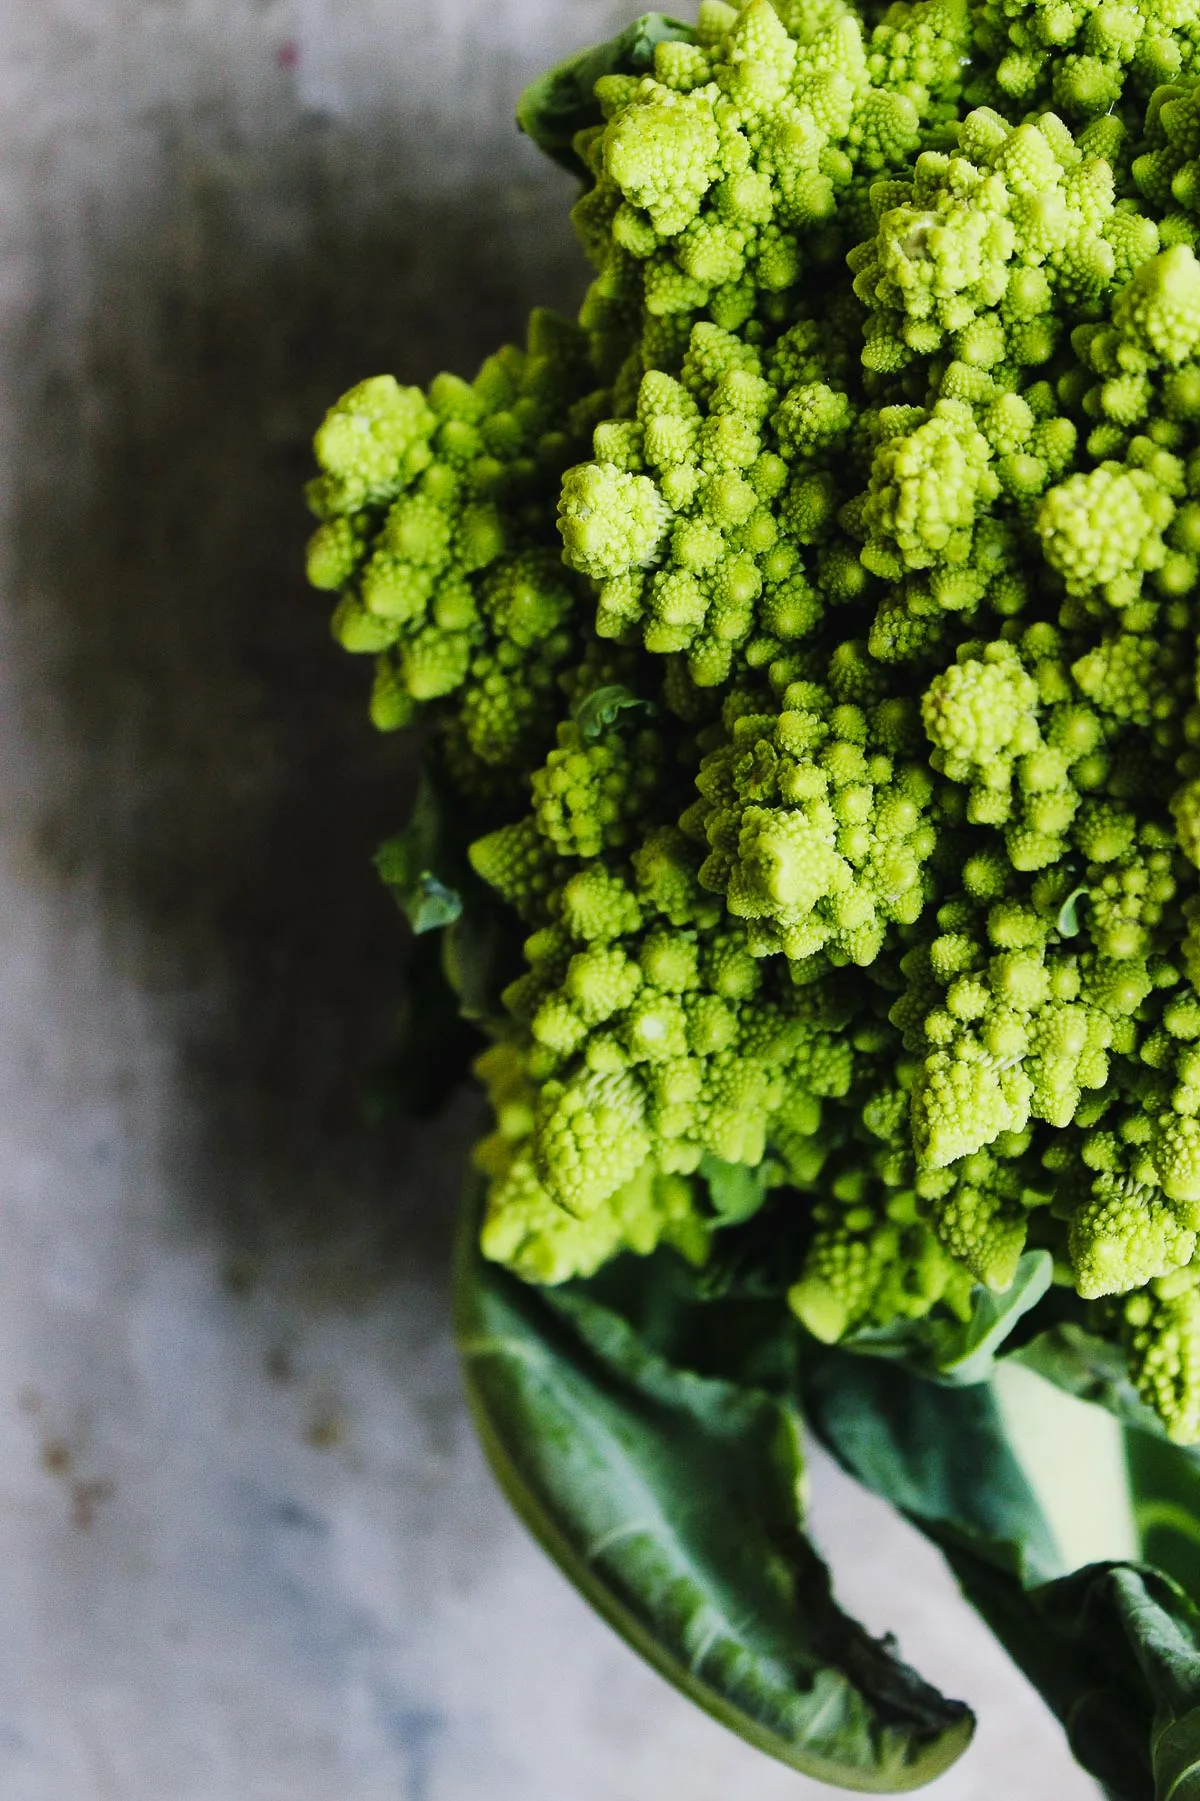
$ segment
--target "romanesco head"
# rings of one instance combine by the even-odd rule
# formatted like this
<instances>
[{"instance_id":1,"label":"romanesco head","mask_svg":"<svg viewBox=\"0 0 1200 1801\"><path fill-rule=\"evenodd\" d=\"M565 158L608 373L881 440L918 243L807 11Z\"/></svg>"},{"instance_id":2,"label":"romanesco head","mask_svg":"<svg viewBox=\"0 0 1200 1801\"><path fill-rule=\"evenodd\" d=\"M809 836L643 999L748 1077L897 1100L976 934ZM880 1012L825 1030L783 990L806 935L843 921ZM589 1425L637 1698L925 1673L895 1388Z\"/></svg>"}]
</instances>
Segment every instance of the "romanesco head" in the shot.
<instances>
[{"instance_id":1,"label":"romanesco head","mask_svg":"<svg viewBox=\"0 0 1200 1801\"><path fill-rule=\"evenodd\" d=\"M779 1298L817 1339L967 1307L973 1283L1004 1291L1027 1244L1049 1250L1091 1324L1121 1346L1138 1389L1178 1440L1200 1440L1200 814L1200 30L1184 10L1077 0L898 0L886 8L703 0L696 24L601 78L575 148L586 185L573 215L595 275L576 322L536 313L525 343L489 358L472 381L439 375L424 393L382 376L350 390L319 428L309 568L345 648L375 657L371 717L389 731L418 720L470 872L463 893L498 945L493 1047L480 1063L497 1123L478 1153L490 1186L483 1246L528 1280L556 1282L663 1243L701 1261L717 1232L737 1234L724 1189L790 1223Z\"/></svg>"}]
</instances>

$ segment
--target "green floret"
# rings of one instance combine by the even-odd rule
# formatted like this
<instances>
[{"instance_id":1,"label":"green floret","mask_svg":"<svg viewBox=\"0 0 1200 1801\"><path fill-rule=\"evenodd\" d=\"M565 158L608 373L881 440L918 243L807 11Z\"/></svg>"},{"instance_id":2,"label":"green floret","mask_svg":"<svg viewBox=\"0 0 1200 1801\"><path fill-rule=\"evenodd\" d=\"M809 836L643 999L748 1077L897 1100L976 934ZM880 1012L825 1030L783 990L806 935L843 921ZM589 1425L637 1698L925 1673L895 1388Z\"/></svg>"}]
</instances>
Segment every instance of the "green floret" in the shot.
<instances>
[{"instance_id":1,"label":"green floret","mask_svg":"<svg viewBox=\"0 0 1200 1801\"><path fill-rule=\"evenodd\" d=\"M487 1208L480 1236L484 1255L507 1266L527 1281L551 1285L593 1273L617 1253L627 1249L646 1256L661 1243L671 1244L691 1262L702 1263L708 1252L709 1232L697 1209L693 1184L681 1176L665 1174L647 1160L631 1179L581 1219L554 1202L539 1178L530 1156L530 1139L537 1096L518 1053L511 1045L495 1044L477 1060L475 1070L486 1086L497 1128L475 1148L474 1163L489 1179Z\"/></svg>"},{"instance_id":2,"label":"green floret","mask_svg":"<svg viewBox=\"0 0 1200 1801\"><path fill-rule=\"evenodd\" d=\"M1186 1113L1163 1116L1152 1147L1152 1155L1155 1171L1164 1193L1169 1201L1185 1204L1185 1217L1189 1225L1200 1225L1200 1121ZM1188 1257L1179 1257L1178 1262L1186 1262Z\"/></svg>"},{"instance_id":3,"label":"green floret","mask_svg":"<svg viewBox=\"0 0 1200 1801\"><path fill-rule=\"evenodd\" d=\"M733 721L728 743L706 756L696 779L701 800L689 812L690 829L706 838L710 851L698 875L703 885L724 895L729 913L750 922L750 944L758 955L781 949L790 960L804 960L823 950L837 960L868 964L879 954L889 923L914 924L928 895L923 869L934 848L937 835L926 813L933 794L928 776L917 764L895 762L861 708L834 704L833 697L812 683L794 683L785 690L779 715L748 713Z\"/></svg>"},{"instance_id":4,"label":"green floret","mask_svg":"<svg viewBox=\"0 0 1200 1801\"><path fill-rule=\"evenodd\" d=\"M583 573L602 579L648 565L656 558L670 512L651 479L626 473L609 464L588 464L569 472L564 480L560 505L560 528L569 562Z\"/></svg>"},{"instance_id":5,"label":"green floret","mask_svg":"<svg viewBox=\"0 0 1200 1801\"><path fill-rule=\"evenodd\" d=\"M1089 1299L1141 1289L1149 1282L1189 1263L1196 1245L1196 1236L1154 1190L1111 1172L1103 1172L1093 1182L1089 1198L1071 1215L1068 1244L1079 1294Z\"/></svg>"},{"instance_id":6,"label":"green floret","mask_svg":"<svg viewBox=\"0 0 1200 1801\"><path fill-rule=\"evenodd\" d=\"M646 1127L644 1090L628 1071L600 1072L585 1070L568 1083L549 1081L540 1091L534 1149L535 1168L547 1192L559 1206L582 1218L606 1201L637 1173L650 1153L651 1139Z\"/></svg>"},{"instance_id":7,"label":"green floret","mask_svg":"<svg viewBox=\"0 0 1200 1801\"><path fill-rule=\"evenodd\" d=\"M966 0L894 0L872 31L868 45L867 70L874 87L904 94L922 114L928 111L938 119L954 116L951 109L961 96L965 69L971 54L972 20Z\"/></svg>"},{"instance_id":8,"label":"green floret","mask_svg":"<svg viewBox=\"0 0 1200 1801\"><path fill-rule=\"evenodd\" d=\"M907 569L924 569L940 564L962 564L969 556L977 509L999 491L986 439L977 429L970 408L961 401L939 400L930 415L914 427L884 438L875 455L862 521L869 535L862 561L875 574L895 579Z\"/></svg>"},{"instance_id":9,"label":"green floret","mask_svg":"<svg viewBox=\"0 0 1200 1801\"><path fill-rule=\"evenodd\" d=\"M1195 21L1186 9L1153 9L1094 0L986 0L977 13L977 39L985 54L977 85L991 87L1000 101L1021 108L1052 102L1064 112L1083 120L1116 113L1137 122L1145 96L1158 84L1196 67L1197 41Z\"/></svg>"},{"instance_id":10,"label":"green floret","mask_svg":"<svg viewBox=\"0 0 1200 1801\"><path fill-rule=\"evenodd\" d=\"M471 844L468 852L472 869L526 920L536 919L539 905L552 889L557 871L557 862L552 850L532 819L525 819L493 831Z\"/></svg>"},{"instance_id":11,"label":"green floret","mask_svg":"<svg viewBox=\"0 0 1200 1801\"><path fill-rule=\"evenodd\" d=\"M1126 1301L1121 1318L1122 1333L1139 1393L1165 1424L1170 1439L1188 1445L1200 1441L1200 1272L1180 1271L1156 1281Z\"/></svg>"},{"instance_id":12,"label":"green floret","mask_svg":"<svg viewBox=\"0 0 1200 1801\"><path fill-rule=\"evenodd\" d=\"M1200 265L1189 247L1180 243L1144 264L1135 274L1113 308L1113 324L1125 338L1162 363L1176 367L1190 360L1200 345Z\"/></svg>"},{"instance_id":13,"label":"green floret","mask_svg":"<svg viewBox=\"0 0 1200 1801\"><path fill-rule=\"evenodd\" d=\"M1193 864L1200 867L1200 781L1194 778L1178 789L1172 797L1170 804L1180 848Z\"/></svg>"},{"instance_id":14,"label":"green floret","mask_svg":"<svg viewBox=\"0 0 1200 1801\"><path fill-rule=\"evenodd\" d=\"M570 877L561 891L560 908L564 925L572 937L584 942L606 942L635 933L643 923L643 912L638 900L623 880L602 864L594 863Z\"/></svg>"},{"instance_id":15,"label":"green floret","mask_svg":"<svg viewBox=\"0 0 1200 1801\"><path fill-rule=\"evenodd\" d=\"M588 744L579 726L569 721L558 728L558 746L531 778L535 816L539 829L559 855L589 858L627 843L638 822L643 796L652 787L661 751L659 738L651 731L643 731L626 740L618 731L609 732L598 742Z\"/></svg>"},{"instance_id":16,"label":"green floret","mask_svg":"<svg viewBox=\"0 0 1200 1801\"><path fill-rule=\"evenodd\" d=\"M719 174L720 133L711 96L703 94L683 94L648 83L629 106L621 108L604 136L604 170L633 206L645 210L656 234L667 235L680 231L695 215L701 200Z\"/></svg>"},{"instance_id":17,"label":"green floret","mask_svg":"<svg viewBox=\"0 0 1200 1801\"><path fill-rule=\"evenodd\" d=\"M1167 554L1161 533L1174 514L1174 505L1143 471L1126 472L1114 463L1103 463L1086 474L1076 474L1047 494L1038 513L1037 528L1047 563L1063 577L1068 594L1086 596L1098 589L1111 606L1121 607L1137 596L1143 574L1161 567Z\"/></svg>"},{"instance_id":18,"label":"green floret","mask_svg":"<svg viewBox=\"0 0 1200 1801\"><path fill-rule=\"evenodd\" d=\"M1108 235L1116 214L1112 169L1101 156L1082 154L1066 128L1052 115L1011 128L999 114L983 108L963 120L957 154L927 151L916 160L911 187L878 194L880 214L876 235L852 252L855 292L872 313L863 354L866 368L886 374L952 344L966 363L987 369L1004 362L1026 367L1046 362L1054 350L1053 301L1093 301L1112 287L1118 263ZM1119 228L1124 257L1134 249L1127 226Z\"/></svg>"},{"instance_id":19,"label":"green floret","mask_svg":"<svg viewBox=\"0 0 1200 1801\"><path fill-rule=\"evenodd\" d=\"M307 496L311 507L322 518L352 515L365 506L386 502L425 468L434 456L429 444L437 421L420 389L402 386L391 376L378 376L356 385L328 412L314 439L314 453L323 475L308 486Z\"/></svg>"},{"instance_id":20,"label":"green floret","mask_svg":"<svg viewBox=\"0 0 1200 1801\"><path fill-rule=\"evenodd\" d=\"M852 1178L834 1182L834 1202L817 1204L813 1210L817 1228L800 1276L788 1291L788 1305L807 1330L822 1343L834 1343L858 1328L923 1318L940 1304L962 1314L972 1278L946 1255L929 1229L917 1216L912 1191L896 1193L878 1211L867 1203L860 1183Z\"/></svg>"},{"instance_id":21,"label":"green floret","mask_svg":"<svg viewBox=\"0 0 1200 1801\"><path fill-rule=\"evenodd\" d=\"M960 655L959 662L933 679L924 697L922 711L934 768L967 789L966 818L970 823L1003 830L1010 867L1022 872L1045 868L1063 858L1072 842L1091 855L1091 841L1101 830L1101 815L1082 799L1081 782L1103 734L1099 718L1089 709L1067 699L1069 677L1059 657L1047 653L1061 648L1057 634L1027 634L1017 646L1003 639L982 647L982 657ZM1047 708L1042 698L1046 693L1065 696Z\"/></svg>"},{"instance_id":22,"label":"green floret","mask_svg":"<svg viewBox=\"0 0 1200 1801\"><path fill-rule=\"evenodd\" d=\"M512 643L501 642L492 649L474 652L462 685L461 712L445 726L446 736L455 740L450 753L459 765L459 782L466 787L482 785L482 771L524 776L530 762L552 737L559 693L556 675L559 658L543 646L536 655L525 655Z\"/></svg>"},{"instance_id":23,"label":"green floret","mask_svg":"<svg viewBox=\"0 0 1200 1801\"><path fill-rule=\"evenodd\" d=\"M1149 633L1117 632L1105 638L1071 664L1071 675L1080 692L1093 702L1098 710L1119 722L1148 727L1160 716L1165 702L1169 708L1172 686L1171 647Z\"/></svg>"},{"instance_id":24,"label":"green floret","mask_svg":"<svg viewBox=\"0 0 1200 1801\"><path fill-rule=\"evenodd\" d=\"M985 1054L974 1057L935 1049L922 1067L920 1082L914 1092L912 1122L914 1145L920 1166L933 1170L943 1169L995 1141L1002 1133L1020 1133L1028 1122L1032 1085L1022 1070Z\"/></svg>"},{"instance_id":25,"label":"green floret","mask_svg":"<svg viewBox=\"0 0 1200 1801\"><path fill-rule=\"evenodd\" d=\"M465 689L478 716L464 722L456 714L447 726L462 768L502 769L520 749L543 748L554 722L536 727L537 702L519 707L520 719L496 719L494 672L525 658L532 689L575 646L573 597L552 544L552 502L586 420L586 396L596 381L589 344L579 327L540 310L531 317L525 350L508 347L485 362L472 384L446 374L433 380L427 396L385 378L359 385L337 404L318 433L317 456L327 474L310 486L309 500L324 521L309 544L309 575L316 587L344 589L333 617L333 633L348 651L390 654L378 682L374 716L389 730L412 713L403 702L433 704ZM540 492L545 502L540 523L529 505Z\"/></svg>"},{"instance_id":26,"label":"green floret","mask_svg":"<svg viewBox=\"0 0 1200 1801\"><path fill-rule=\"evenodd\" d=\"M676 926L712 926L721 916L721 909L701 887L698 877L702 857L677 827L665 826L651 831L633 855L632 862L640 896Z\"/></svg>"},{"instance_id":27,"label":"green floret","mask_svg":"<svg viewBox=\"0 0 1200 1801\"><path fill-rule=\"evenodd\" d=\"M922 716L927 734L941 760L939 765L953 780L972 782L1002 756L1008 761L1035 748L1039 738L1036 720L1037 686L1012 653L987 661L969 658L951 667L931 683L922 703ZM997 645L996 653L1009 649L1004 645Z\"/></svg>"},{"instance_id":28,"label":"green floret","mask_svg":"<svg viewBox=\"0 0 1200 1801\"><path fill-rule=\"evenodd\" d=\"M341 515L328 520L320 526L309 541L306 562L306 574L311 585L319 590L338 591L347 585L361 562L367 540L367 532L363 522L350 516Z\"/></svg>"},{"instance_id":29,"label":"green floret","mask_svg":"<svg viewBox=\"0 0 1200 1801\"><path fill-rule=\"evenodd\" d=\"M507 1266L525 1280L547 1286L591 1275L620 1252L629 1251L645 1256L662 1244L670 1245L691 1263L702 1263L708 1251L708 1227L696 1210L690 1183L684 1177L655 1171L650 1161L628 1182L581 1220L574 1217L550 1198L529 1161L517 1157L501 1181L491 1186L480 1241L484 1255Z\"/></svg>"},{"instance_id":30,"label":"green floret","mask_svg":"<svg viewBox=\"0 0 1200 1801\"><path fill-rule=\"evenodd\" d=\"M1001 1147L1009 1154L994 1155L990 1149L976 1150L933 1178L926 1173L916 1185L937 1237L945 1252L981 1283L995 1292L1007 1291L1016 1276L1018 1261L1026 1243L1029 1211L1049 1197L1027 1186L1021 1163L1024 1134Z\"/></svg>"},{"instance_id":31,"label":"green floret","mask_svg":"<svg viewBox=\"0 0 1200 1801\"><path fill-rule=\"evenodd\" d=\"M691 330L678 381L655 370L642 377L637 396L638 423L618 434L617 422L605 422L594 433L598 457L620 447L624 469L599 461L573 472L565 485L561 527L568 560L579 567L582 555L599 586L596 630L625 643L637 636L655 654L685 652L692 681L711 688L727 679L735 656L761 626L764 637L784 641L806 636L818 622L821 610L794 544L797 492L785 491L788 464L805 459L820 482L852 418L847 395L821 382L789 382L800 367L820 368L821 358L800 359L794 333L777 345L766 374L760 357L730 333L704 321ZM652 550L637 537L640 526L628 509L644 500L655 534ZM842 366L839 353L824 359L830 374ZM656 566L650 574L640 564L651 555Z\"/></svg>"}]
</instances>

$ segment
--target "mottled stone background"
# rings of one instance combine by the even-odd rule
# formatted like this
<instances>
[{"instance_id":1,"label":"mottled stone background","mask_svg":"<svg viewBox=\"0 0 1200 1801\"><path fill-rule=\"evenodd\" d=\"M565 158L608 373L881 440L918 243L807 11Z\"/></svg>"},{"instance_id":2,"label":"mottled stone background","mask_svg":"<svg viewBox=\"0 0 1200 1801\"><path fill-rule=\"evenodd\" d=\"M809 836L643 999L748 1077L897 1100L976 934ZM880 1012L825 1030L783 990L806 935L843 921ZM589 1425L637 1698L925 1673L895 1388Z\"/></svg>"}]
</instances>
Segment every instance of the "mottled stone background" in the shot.
<instances>
[{"instance_id":1,"label":"mottled stone background","mask_svg":"<svg viewBox=\"0 0 1200 1801\"><path fill-rule=\"evenodd\" d=\"M663 1686L590 1615L512 1521L483 1467L463 1414L447 1330L447 1254L469 1099L436 1131L369 1130L360 1120L361 1083L388 1041L402 993L403 938L368 856L405 804L403 753L364 724L364 672L330 647L324 605L299 577L307 438L327 401L355 378L385 367L422 380L446 362L467 370L539 300L570 304L583 278L565 218L571 185L512 130L513 98L537 68L625 17L606 0L0 0L0 930L0 1794L4 1801L774 1801L821 1792L742 1747ZM1076 1801L1089 1793L1036 1700L957 1604L934 1556L821 1464L817 1516L855 1607L985 1715L977 1748L936 1790L942 1801Z\"/></svg>"}]
</instances>

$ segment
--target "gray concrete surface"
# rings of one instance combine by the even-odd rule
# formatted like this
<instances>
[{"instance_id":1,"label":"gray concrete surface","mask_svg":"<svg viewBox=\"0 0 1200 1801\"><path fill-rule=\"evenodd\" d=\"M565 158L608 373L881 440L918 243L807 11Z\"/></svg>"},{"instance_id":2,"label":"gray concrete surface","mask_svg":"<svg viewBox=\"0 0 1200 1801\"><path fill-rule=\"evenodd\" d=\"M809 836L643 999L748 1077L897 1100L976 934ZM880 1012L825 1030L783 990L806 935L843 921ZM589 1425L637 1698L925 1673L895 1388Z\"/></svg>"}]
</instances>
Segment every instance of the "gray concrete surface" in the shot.
<instances>
[{"instance_id":1,"label":"gray concrete surface","mask_svg":"<svg viewBox=\"0 0 1200 1801\"><path fill-rule=\"evenodd\" d=\"M564 217L571 186L510 129L512 99L535 69L623 16L602 0L52 0L0 0L0 1785L2 1801L774 1801L820 1792L744 1748L666 1689L591 1616L510 1519L471 1442L448 1340L446 1274L457 1156L472 1108L423 1134L364 1129L355 1099L400 1001L402 939L367 857L403 804L404 766L363 720L363 673L327 644L324 606L299 579L306 439L326 402L353 379L386 366L421 379L445 362L467 369L540 299L569 304L583 278ZM1088 1794L1047 1715L962 1609L932 1554L824 1465L817 1466L817 1513L852 1603L985 1718L976 1749L935 1791L941 1801L1073 1801Z\"/></svg>"}]
</instances>

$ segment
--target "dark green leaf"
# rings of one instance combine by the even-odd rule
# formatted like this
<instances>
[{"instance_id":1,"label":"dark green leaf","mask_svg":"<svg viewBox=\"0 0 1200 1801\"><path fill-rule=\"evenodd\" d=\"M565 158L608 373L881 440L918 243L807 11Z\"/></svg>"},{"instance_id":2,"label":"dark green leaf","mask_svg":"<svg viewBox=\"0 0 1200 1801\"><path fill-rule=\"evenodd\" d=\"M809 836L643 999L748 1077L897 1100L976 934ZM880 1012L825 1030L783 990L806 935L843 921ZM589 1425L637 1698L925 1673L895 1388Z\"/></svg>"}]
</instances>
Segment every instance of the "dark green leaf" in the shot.
<instances>
[{"instance_id":1,"label":"dark green leaf","mask_svg":"<svg viewBox=\"0 0 1200 1801\"><path fill-rule=\"evenodd\" d=\"M677 1367L646 1346L626 1318L596 1300L586 1284L540 1292L483 1263L475 1248L475 1221L468 1217L457 1279L457 1330L472 1409L493 1468L522 1518L594 1607L671 1682L749 1741L806 1774L859 1790L896 1793L927 1782L947 1767L970 1741L972 1720L963 1705L945 1700L836 1607L827 1572L801 1530L799 1419L786 1400Z\"/></svg>"},{"instance_id":2,"label":"dark green leaf","mask_svg":"<svg viewBox=\"0 0 1200 1801\"><path fill-rule=\"evenodd\" d=\"M1195 1448L1174 1445L1163 1437L1136 1430L1125 1431L1126 1456L1135 1523L1145 1559L1176 1579L1195 1602L1200 1602L1200 1455Z\"/></svg>"},{"instance_id":3,"label":"dark green leaf","mask_svg":"<svg viewBox=\"0 0 1200 1801\"><path fill-rule=\"evenodd\" d=\"M466 1076L483 1043L479 1026L488 1026L500 1011L499 990L520 966L520 933L507 928L493 899L473 875L461 854L462 828L446 830L436 776L423 770L405 830L385 843L376 854L376 866L416 935L407 966L406 1003L397 1046L374 1074L364 1098L368 1117L377 1121L398 1117L426 1118L437 1112Z\"/></svg>"},{"instance_id":4,"label":"dark green leaf","mask_svg":"<svg viewBox=\"0 0 1200 1801\"><path fill-rule=\"evenodd\" d=\"M1116 1801L1200 1801L1200 1615L1179 1588L1158 1570L1123 1564L1095 1564L1031 1591L986 1561L956 1546L943 1546L964 1592L1063 1724L1074 1755Z\"/></svg>"},{"instance_id":5,"label":"dark green leaf","mask_svg":"<svg viewBox=\"0 0 1200 1801\"><path fill-rule=\"evenodd\" d=\"M710 1200L721 1225L738 1225L751 1218L763 1205L768 1193L761 1168L753 1169L743 1164L731 1164L706 1153L701 1162L699 1173L706 1183Z\"/></svg>"},{"instance_id":6,"label":"dark green leaf","mask_svg":"<svg viewBox=\"0 0 1200 1801\"><path fill-rule=\"evenodd\" d=\"M584 697L574 711L574 718L583 737L588 740L595 740L616 723L621 712L628 709L640 709L651 710L649 703L641 699L621 684L609 684L597 688Z\"/></svg>"},{"instance_id":7,"label":"dark green leaf","mask_svg":"<svg viewBox=\"0 0 1200 1801\"><path fill-rule=\"evenodd\" d=\"M932 1322L933 1350L940 1379L965 1385L989 1379L994 1371L996 1356L1021 1318L1039 1302L1052 1284L1053 1260L1048 1250L1026 1251L1019 1260L1017 1272L1009 1288L998 1295L980 1284L972 1292L972 1313L966 1323L952 1320Z\"/></svg>"},{"instance_id":8,"label":"dark green leaf","mask_svg":"<svg viewBox=\"0 0 1200 1801\"><path fill-rule=\"evenodd\" d=\"M402 907L415 934L420 934L441 929L459 918L462 910L461 894L449 888L430 871L421 871L411 886Z\"/></svg>"},{"instance_id":9,"label":"dark green leaf","mask_svg":"<svg viewBox=\"0 0 1200 1801\"><path fill-rule=\"evenodd\" d=\"M707 1265L696 1268L665 1247L650 1257L625 1256L615 1259L587 1282L589 1296L626 1319L643 1345L671 1364L744 1387L763 1389L778 1397L794 1395L801 1335L798 1323L778 1297L710 1289ZM739 1228L721 1232L715 1242L719 1245L737 1237Z\"/></svg>"},{"instance_id":10,"label":"dark green leaf","mask_svg":"<svg viewBox=\"0 0 1200 1801\"><path fill-rule=\"evenodd\" d=\"M579 52L536 79L523 93L517 107L517 123L543 151L574 174L591 179L572 147L576 132L601 122L600 108L593 95L597 80L608 74L641 74L652 70L654 49L659 42L676 40L691 41L694 35L691 27L657 12L640 16L616 38L600 46Z\"/></svg>"},{"instance_id":11,"label":"dark green leaf","mask_svg":"<svg viewBox=\"0 0 1200 1801\"><path fill-rule=\"evenodd\" d=\"M989 1384L956 1387L930 1382L894 1363L812 1345L802 1364L803 1395L808 1418L847 1471L941 1540L951 1538L1030 1582L1060 1574L1063 1564L1033 1490L1007 1440L1001 1413Z\"/></svg>"},{"instance_id":12,"label":"dark green leaf","mask_svg":"<svg viewBox=\"0 0 1200 1801\"><path fill-rule=\"evenodd\" d=\"M463 902L457 884L446 879L439 804L432 784L424 774L420 780L408 826L399 834L383 843L376 854L375 863L380 875L404 913L414 933L420 934L447 926L460 916Z\"/></svg>"},{"instance_id":13,"label":"dark green leaf","mask_svg":"<svg viewBox=\"0 0 1200 1801\"><path fill-rule=\"evenodd\" d=\"M499 992L520 965L519 937L514 945L510 923L500 916L488 895L479 892L479 885L468 882L466 903L459 918L452 923L441 939L442 965L446 981L457 999L457 1007L463 1019L487 1027L498 1024L504 1015Z\"/></svg>"},{"instance_id":14,"label":"dark green leaf","mask_svg":"<svg viewBox=\"0 0 1200 1801\"><path fill-rule=\"evenodd\" d=\"M997 1353L1019 1321L1046 1293L1052 1280L1052 1259L1049 1251L1037 1250L1023 1253L1012 1285L1000 1295L980 1284L972 1290L970 1318L964 1322L950 1315L936 1314L914 1321L898 1321L885 1328L863 1329L841 1340L842 1347L857 1353L895 1360L916 1374L954 1385L969 1385L988 1380L994 1372Z\"/></svg>"},{"instance_id":15,"label":"dark green leaf","mask_svg":"<svg viewBox=\"0 0 1200 1801\"><path fill-rule=\"evenodd\" d=\"M1200 1801L1200 1613L1161 1571L1103 1563L1048 1581L1057 1561L1048 1528L1005 1436L1003 1419L987 1385L958 1389L933 1385L894 1365L850 1357L839 1351L819 1351L809 1359L803 1380L809 1417L841 1462L863 1482L908 1514L945 1553L965 1593L1064 1724L1074 1754L1117 1801Z\"/></svg>"},{"instance_id":16,"label":"dark green leaf","mask_svg":"<svg viewBox=\"0 0 1200 1801\"><path fill-rule=\"evenodd\" d=\"M707 1262L696 1275L698 1298L709 1300L734 1296L776 1302L771 1315L782 1322L791 1318L784 1301L804 1258L812 1233L810 1203L789 1186L768 1188L762 1207L742 1224L723 1230L713 1238Z\"/></svg>"}]
</instances>

